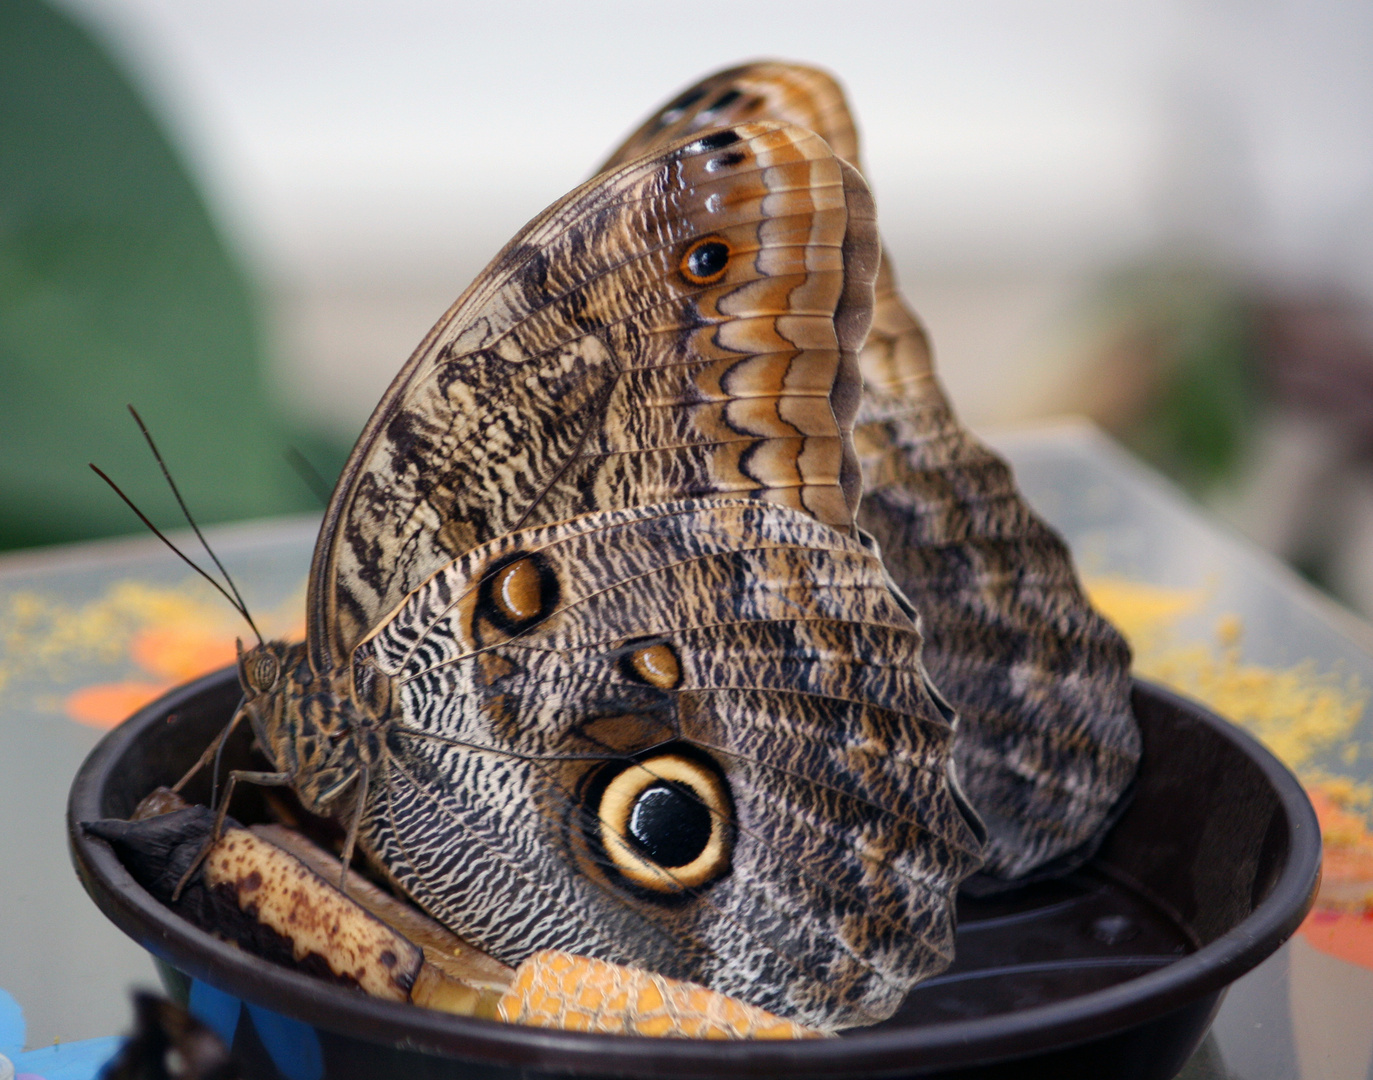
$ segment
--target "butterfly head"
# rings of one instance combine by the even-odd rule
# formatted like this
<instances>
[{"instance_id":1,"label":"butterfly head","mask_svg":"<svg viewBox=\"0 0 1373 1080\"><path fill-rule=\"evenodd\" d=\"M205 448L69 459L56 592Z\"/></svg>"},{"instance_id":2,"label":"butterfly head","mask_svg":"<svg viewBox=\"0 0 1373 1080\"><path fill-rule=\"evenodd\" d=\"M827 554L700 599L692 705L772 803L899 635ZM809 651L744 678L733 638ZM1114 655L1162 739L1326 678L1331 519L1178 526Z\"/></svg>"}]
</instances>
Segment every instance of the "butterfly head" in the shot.
<instances>
[{"instance_id":1,"label":"butterfly head","mask_svg":"<svg viewBox=\"0 0 1373 1080\"><path fill-rule=\"evenodd\" d=\"M284 663L289 647L283 642L269 642L244 652L241 640L238 644L238 669L241 685L247 697L254 698L277 691L282 684L285 667Z\"/></svg>"},{"instance_id":2,"label":"butterfly head","mask_svg":"<svg viewBox=\"0 0 1373 1080\"><path fill-rule=\"evenodd\" d=\"M259 744L276 766L293 772L294 753L289 744L291 740L284 719L287 696L285 691L293 670L302 665L304 645L290 645L282 641L269 641L245 651L239 642L237 667L243 698L239 708L247 716Z\"/></svg>"}]
</instances>

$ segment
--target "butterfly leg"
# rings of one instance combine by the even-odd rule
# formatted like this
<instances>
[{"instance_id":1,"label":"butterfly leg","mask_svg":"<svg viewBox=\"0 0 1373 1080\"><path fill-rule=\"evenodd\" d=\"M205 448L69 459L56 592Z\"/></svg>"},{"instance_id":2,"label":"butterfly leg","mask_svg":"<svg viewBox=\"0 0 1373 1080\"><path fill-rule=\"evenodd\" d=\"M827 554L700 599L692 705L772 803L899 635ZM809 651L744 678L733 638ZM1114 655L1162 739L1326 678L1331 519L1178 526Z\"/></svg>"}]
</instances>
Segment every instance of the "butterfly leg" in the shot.
<instances>
[{"instance_id":1,"label":"butterfly leg","mask_svg":"<svg viewBox=\"0 0 1373 1080\"><path fill-rule=\"evenodd\" d=\"M235 786L240 780L261 786L291 786L292 775L282 772L267 772L248 770L232 770L229 775L224 796L219 805L210 835L190 865L179 880L172 896L173 904L178 900L185 886L219 840Z\"/></svg>"},{"instance_id":2,"label":"butterfly leg","mask_svg":"<svg viewBox=\"0 0 1373 1080\"><path fill-rule=\"evenodd\" d=\"M367 765L359 765L355 804L347 831L341 858L339 885L339 891L347 895L347 876L355 846L357 836L365 807L366 795L369 785L370 772Z\"/></svg>"},{"instance_id":3,"label":"butterfly leg","mask_svg":"<svg viewBox=\"0 0 1373 1080\"><path fill-rule=\"evenodd\" d=\"M239 724L245 713L245 709L239 708L235 712L231 720L210 743L200 757L182 777L172 786L171 790L179 794L185 785L218 754L220 748Z\"/></svg>"}]
</instances>

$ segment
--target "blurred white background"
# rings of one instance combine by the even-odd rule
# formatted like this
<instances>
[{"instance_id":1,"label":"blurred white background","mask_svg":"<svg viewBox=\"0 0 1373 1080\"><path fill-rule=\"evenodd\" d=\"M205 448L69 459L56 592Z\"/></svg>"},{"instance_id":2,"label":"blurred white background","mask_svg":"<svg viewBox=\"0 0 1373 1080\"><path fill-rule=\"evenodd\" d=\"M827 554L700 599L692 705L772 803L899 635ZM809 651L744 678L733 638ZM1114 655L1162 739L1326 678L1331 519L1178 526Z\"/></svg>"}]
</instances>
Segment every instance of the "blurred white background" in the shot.
<instances>
[{"instance_id":1,"label":"blurred white background","mask_svg":"<svg viewBox=\"0 0 1373 1080\"><path fill-rule=\"evenodd\" d=\"M1165 469L1178 446L1178 476L1204 494L1236 523L1349 601L1373 613L1373 114L1373 5L1364 0L971 0L957 4L881 2L473 3L454 0L58 0L112 47L180 145L232 244L262 289L278 402L296 419L346 447L395 371L434 321L521 224L578 182L655 105L710 70L760 56L824 65L843 80L858 117L885 237L908 296L927 321L950 395L974 427L1084 408ZM1198 267L1197 285L1169 286L1153 329L1134 317L1155 302L1125 275ZM1239 312L1254 349L1230 364L1224 320ZM1240 399L1275 370L1279 391L1252 409ZM1219 420L1188 402L1198 387Z\"/></svg>"},{"instance_id":2,"label":"blurred white background","mask_svg":"<svg viewBox=\"0 0 1373 1080\"><path fill-rule=\"evenodd\" d=\"M654 105L710 69L767 55L825 65L842 79L858 114L886 238L908 293L929 322L953 397L976 424L1053 412L1079 358L1071 340L1083 288L1105 271L1183 241L1257 274L1344 284L1373 297L1373 6L1361 0L1075 0L932 3L694 2L468 3L451 0L62 0L65 6L112 43L180 141L230 237L267 287L280 381L293 409L344 434L356 430L394 371L440 313L521 224L576 183Z\"/></svg>"}]
</instances>

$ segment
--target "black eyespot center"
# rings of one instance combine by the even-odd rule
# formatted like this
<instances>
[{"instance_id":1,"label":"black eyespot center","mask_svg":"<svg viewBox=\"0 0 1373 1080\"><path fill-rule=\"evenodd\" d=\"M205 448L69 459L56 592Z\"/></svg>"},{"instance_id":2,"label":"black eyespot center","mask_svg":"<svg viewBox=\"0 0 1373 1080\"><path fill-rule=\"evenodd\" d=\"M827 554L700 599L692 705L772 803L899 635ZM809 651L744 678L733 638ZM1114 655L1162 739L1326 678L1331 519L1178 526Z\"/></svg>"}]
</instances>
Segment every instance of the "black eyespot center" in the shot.
<instances>
[{"instance_id":1,"label":"black eyespot center","mask_svg":"<svg viewBox=\"0 0 1373 1080\"><path fill-rule=\"evenodd\" d=\"M711 152L739 142L741 138L738 133L731 129L725 128L706 135L694 141L683 148L686 153L693 154Z\"/></svg>"},{"instance_id":2,"label":"black eyespot center","mask_svg":"<svg viewBox=\"0 0 1373 1080\"><path fill-rule=\"evenodd\" d=\"M683 276L693 285L706 285L716 283L723 278L728 268L731 250L727 242L718 237L708 237L697 240L691 245L683 256L680 265Z\"/></svg>"},{"instance_id":3,"label":"black eyespot center","mask_svg":"<svg viewBox=\"0 0 1373 1080\"><path fill-rule=\"evenodd\" d=\"M681 783L659 781L650 785L634 801L627 824L627 838L649 858L659 865L669 868L687 866L700 856L710 841L713 825L711 812L698 796Z\"/></svg>"}]
</instances>

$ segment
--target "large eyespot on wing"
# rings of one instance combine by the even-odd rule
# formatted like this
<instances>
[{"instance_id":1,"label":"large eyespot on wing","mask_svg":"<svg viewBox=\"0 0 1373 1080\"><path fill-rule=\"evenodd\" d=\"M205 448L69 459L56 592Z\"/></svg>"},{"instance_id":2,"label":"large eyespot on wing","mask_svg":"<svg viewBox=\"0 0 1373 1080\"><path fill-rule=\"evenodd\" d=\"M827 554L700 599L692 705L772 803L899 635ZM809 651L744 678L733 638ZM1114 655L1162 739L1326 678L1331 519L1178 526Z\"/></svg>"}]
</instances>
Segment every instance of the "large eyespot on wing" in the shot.
<instances>
[{"instance_id":1,"label":"large eyespot on wing","mask_svg":"<svg viewBox=\"0 0 1373 1080\"><path fill-rule=\"evenodd\" d=\"M588 802L587 814L593 847L602 854L606 865L632 886L666 896L677 896L702 887L728 873L734 818L728 784L718 765L697 755L662 751L628 764L611 766Z\"/></svg>"},{"instance_id":2,"label":"large eyespot on wing","mask_svg":"<svg viewBox=\"0 0 1373 1080\"><path fill-rule=\"evenodd\" d=\"M461 552L516 529L598 510L704 495L736 494L793 506L834 527L850 530L861 486L849 432L861 391L856 356L871 317L871 290L878 259L872 201L860 176L812 132L768 122L736 125L673 143L584 184L524 228L436 326L404 367L369 422L336 488L315 553L308 606L312 663L334 666L415 587Z\"/></svg>"},{"instance_id":3,"label":"large eyespot on wing","mask_svg":"<svg viewBox=\"0 0 1373 1080\"><path fill-rule=\"evenodd\" d=\"M891 1013L914 981L947 965L951 953L953 892L978 863L978 844L948 780L953 727L925 688L918 629L892 592L878 557L863 544L795 510L761 501L711 498L593 514L504 536L463 555L417 589L357 652L392 680L399 709L390 731L387 773L376 781L361 835L403 888L434 916L507 962L551 946L686 977L823 1028L875 1022ZM535 557L560 584L556 607L511 636L486 638L469 630L496 571ZM532 613L539 601L511 605Z\"/></svg>"}]
</instances>

